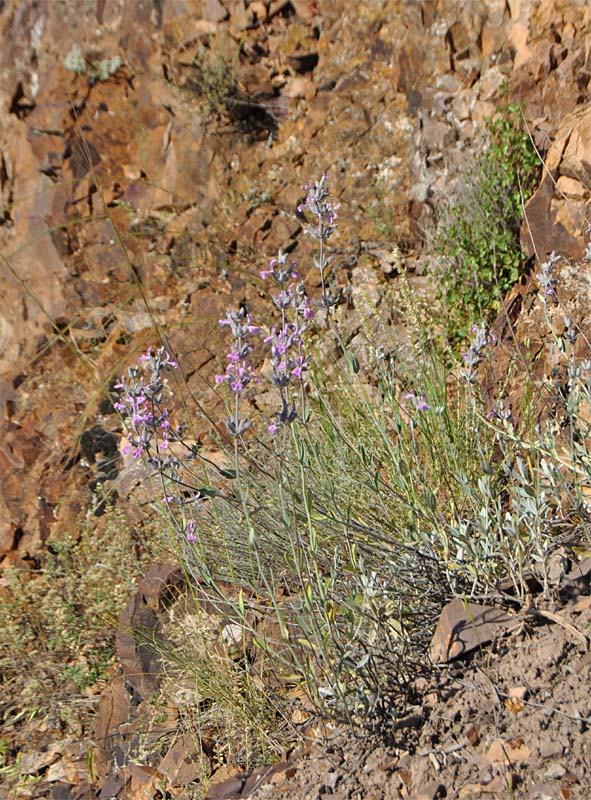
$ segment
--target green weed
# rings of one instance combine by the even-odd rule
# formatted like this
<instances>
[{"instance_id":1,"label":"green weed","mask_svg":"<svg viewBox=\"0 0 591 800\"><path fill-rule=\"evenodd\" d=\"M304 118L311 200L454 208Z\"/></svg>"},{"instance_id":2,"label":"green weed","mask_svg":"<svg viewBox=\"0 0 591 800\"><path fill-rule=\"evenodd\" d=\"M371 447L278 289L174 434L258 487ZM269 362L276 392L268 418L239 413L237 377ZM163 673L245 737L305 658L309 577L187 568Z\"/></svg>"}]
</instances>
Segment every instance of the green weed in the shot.
<instances>
[{"instance_id":1,"label":"green weed","mask_svg":"<svg viewBox=\"0 0 591 800\"><path fill-rule=\"evenodd\" d=\"M119 70L123 63L122 59L118 55L111 58L105 58L101 60L88 60L82 53L80 46L76 43L74 43L64 58L63 61L64 68L78 75L86 74L93 80L106 81Z\"/></svg>"},{"instance_id":2,"label":"green weed","mask_svg":"<svg viewBox=\"0 0 591 800\"><path fill-rule=\"evenodd\" d=\"M202 46L193 65L193 73L187 85L204 101L207 115L215 118L226 114L228 101L236 94L238 87L238 58L237 53L230 53L230 49L227 44L223 43L213 47Z\"/></svg>"},{"instance_id":3,"label":"green weed","mask_svg":"<svg viewBox=\"0 0 591 800\"><path fill-rule=\"evenodd\" d=\"M462 196L449 206L443 216L437 248L448 264L441 277L442 292L441 297L445 309L447 337L452 344L467 337L474 321L482 319L490 321L500 309L503 295L518 280L523 257L520 249L519 234L524 204L532 195L540 176L541 166L538 156L523 125L520 107L513 103L500 108L495 116L486 122L490 142L485 152L478 158L467 176Z\"/></svg>"}]
</instances>

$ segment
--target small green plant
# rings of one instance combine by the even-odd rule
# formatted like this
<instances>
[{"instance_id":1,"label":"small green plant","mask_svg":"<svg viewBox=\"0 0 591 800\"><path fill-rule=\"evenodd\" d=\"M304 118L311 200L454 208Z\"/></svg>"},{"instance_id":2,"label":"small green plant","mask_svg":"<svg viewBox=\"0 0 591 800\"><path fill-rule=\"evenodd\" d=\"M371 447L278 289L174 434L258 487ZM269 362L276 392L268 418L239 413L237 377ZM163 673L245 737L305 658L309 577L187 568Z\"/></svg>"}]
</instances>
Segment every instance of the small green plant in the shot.
<instances>
[{"instance_id":1,"label":"small green plant","mask_svg":"<svg viewBox=\"0 0 591 800\"><path fill-rule=\"evenodd\" d=\"M451 344L468 337L471 324L478 319L490 320L500 310L503 295L518 280L520 266L523 260L519 242L519 233L524 203L533 193L539 179L541 164L523 124L519 105L509 104L500 108L495 116L487 121L486 125L490 140L488 147L469 172L463 193L445 212L439 232L438 250L448 264L441 277L442 299L445 308L447 337Z\"/></svg>"},{"instance_id":2,"label":"small green plant","mask_svg":"<svg viewBox=\"0 0 591 800\"><path fill-rule=\"evenodd\" d=\"M228 46L221 44L213 48L202 46L193 65L194 71L188 83L189 87L205 101L207 115L218 117L226 112L228 100L236 94L238 81L237 74L237 57L228 54Z\"/></svg>"},{"instance_id":3,"label":"small green plant","mask_svg":"<svg viewBox=\"0 0 591 800\"><path fill-rule=\"evenodd\" d=\"M122 59L118 56L96 60L87 60L82 53L80 46L76 43L74 43L64 58L63 63L65 69L79 75L87 74L93 80L105 81L115 74L123 64Z\"/></svg>"}]
</instances>

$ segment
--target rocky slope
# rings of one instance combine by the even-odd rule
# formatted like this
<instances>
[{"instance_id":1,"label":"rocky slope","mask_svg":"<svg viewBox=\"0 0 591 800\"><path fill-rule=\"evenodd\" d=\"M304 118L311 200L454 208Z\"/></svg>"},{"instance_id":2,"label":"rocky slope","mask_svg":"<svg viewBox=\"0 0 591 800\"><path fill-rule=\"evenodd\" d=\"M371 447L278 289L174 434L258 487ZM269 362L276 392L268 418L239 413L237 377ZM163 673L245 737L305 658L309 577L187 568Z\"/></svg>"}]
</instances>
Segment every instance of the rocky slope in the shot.
<instances>
[{"instance_id":1,"label":"rocky slope","mask_svg":"<svg viewBox=\"0 0 591 800\"><path fill-rule=\"evenodd\" d=\"M188 388L209 415L218 421L224 412L212 384L224 353L215 326L226 307L244 299L255 314L268 315L270 305L257 272L281 245L305 263L309 251L296 210L302 185L326 169L341 204L342 222L337 254L340 281L350 299L352 343L362 351L362 337L355 343L364 300L369 294L394 332L404 323L383 302L385 287L395 287L397 274L405 266L417 291L430 291L423 270L440 204L460 187L468 156L482 142L484 118L495 109L506 83L510 97L520 100L533 137L549 165L530 207L530 230L524 229L525 251L545 258L552 249L579 259L588 217L590 145L588 105L591 87L591 10L585 0L440 0L370 2L203 0L95 0L87 3L8 0L0 5L0 422L0 563L30 569L42 563L48 542L65 530L76 530L82 518L104 511L96 486L114 487L123 500L129 487L118 453L120 426L107 397L115 375L158 336L178 354ZM528 301L532 278L509 299L511 324L530 345L538 325ZM565 274L577 321L589 316L588 282L579 274ZM506 368L502 348L507 315L499 321L499 359L490 386ZM196 436L208 445L208 422L196 421ZM16 725L14 733L23 746L27 735Z\"/></svg>"}]
</instances>

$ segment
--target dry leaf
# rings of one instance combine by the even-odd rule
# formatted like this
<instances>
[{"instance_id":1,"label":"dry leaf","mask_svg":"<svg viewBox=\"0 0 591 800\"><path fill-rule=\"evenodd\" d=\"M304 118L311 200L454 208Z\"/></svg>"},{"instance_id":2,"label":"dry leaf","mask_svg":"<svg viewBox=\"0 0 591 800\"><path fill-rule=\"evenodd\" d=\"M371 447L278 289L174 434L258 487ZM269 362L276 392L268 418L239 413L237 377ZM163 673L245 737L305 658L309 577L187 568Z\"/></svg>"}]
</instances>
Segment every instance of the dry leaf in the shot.
<instances>
[{"instance_id":1,"label":"dry leaf","mask_svg":"<svg viewBox=\"0 0 591 800\"><path fill-rule=\"evenodd\" d=\"M466 737L468 741L471 746L476 747L480 742L480 732L478 726L472 724L466 731Z\"/></svg>"},{"instance_id":2,"label":"dry leaf","mask_svg":"<svg viewBox=\"0 0 591 800\"><path fill-rule=\"evenodd\" d=\"M505 699L504 704L507 709L512 713L516 715L525 707L524 701L518 698L511 697Z\"/></svg>"}]
</instances>

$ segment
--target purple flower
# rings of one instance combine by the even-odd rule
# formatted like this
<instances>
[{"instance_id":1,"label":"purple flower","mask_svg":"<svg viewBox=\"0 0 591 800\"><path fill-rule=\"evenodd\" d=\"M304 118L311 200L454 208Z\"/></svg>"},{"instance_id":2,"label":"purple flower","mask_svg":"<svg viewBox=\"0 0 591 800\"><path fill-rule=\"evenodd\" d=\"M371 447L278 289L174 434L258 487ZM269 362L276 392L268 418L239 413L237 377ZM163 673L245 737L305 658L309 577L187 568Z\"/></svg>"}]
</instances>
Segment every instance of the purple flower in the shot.
<instances>
[{"instance_id":1,"label":"purple flower","mask_svg":"<svg viewBox=\"0 0 591 800\"><path fill-rule=\"evenodd\" d=\"M498 419L502 422L506 422L511 418L512 414L510 409L505 408L504 402L501 398L498 405L491 408L491 410L487 413L486 418L490 420L494 419Z\"/></svg>"},{"instance_id":2,"label":"purple flower","mask_svg":"<svg viewBox=\"0 0 591 800\"><path fill-rule=\"evenodd\" d=\"M276 433L280 425L287 425L292 423L297 417L297 413L294 405L289 403L283 395L282 400L282 409L274 414L276 421L271 423L268 427L269 432Z\"/></svg>"},{"instance_id":3,"label":"purple flower","mask_svg":"<svg viewBox=\"0 0 591 800\"><path fill-rule=\"evenodd\" d=\"M288 255L279 248L277 256L270 260L269 269L261 271L261 277L266 278L272 277L280 289L273 299L275 306L280 310L280 325L273 327L270 334L264 339L264 343L270 347L272 374L269 381L280 391L281 410L275 413L275 420L267 428L271 434L276 433L280 425L290 424L297 416L294 404L290 400L288 395L290 383L295 379L303 381L303 372L309 367L310 359L304 355L302 335L307 329L309 321L314 315L302 281L296 283L298 276L295 261L289 259ZM300 385L300 398L303 405L305 398L303 388Z\"/></svg>"},{"instance_id":4,"label":"purple flower","mask_svg":"<svg viewBox=\"0 0 591 800\"><path fill-rule=\"evenodd\" d=\"M139 357L138 362L140 366L128 368L128 377L121 380L116 386L119 392L119 398L114 406L122 415L128 434L128 440L123 450L124 454L131 452L135 459L146 455L148 459L158 462L160 451L167 448L170 436L169 412L161 406L165 383L162 373L169 368L175 367L176 363L162 346L155 352L151 349Z\"/></svg>"},{"instance_id":5,"label":"purple flower","mask_svg":"<svg viewBox=\"0 0 591 800\"><path fill-rule=\"evenodd\" d=\"M336 229L336 224L338 217L337 210L339 206L333 206L327 184L328 177L325 172L318 181L303 187L306 194L305 202L298 206L298 210L301 214L307 210L317 219L317 226L309 225L305 228L305 232L317 239L325 241L332 236Z\"/></svg>"},{"instance_id":6,"label":"purple flower","mask_svg":"<svg viewBox=\"0 0 591 800\"><path fill-rule=\"evenodd\" d=\"M272 277L279 286L283 287L292 281L296 280L299 275L295 268L296 264L294 260L288 261L288 255L280 248L278 251L277 256L272 259L269 264L269 269L260 272L261 277L265 279Z\"/></svg>"},{"instance_id":7,"label":"purple flower","mask_svg":"<svg viewBox=\"0 0 591 800\"><path fill-rule=\"evenodd\" d=\"M298 355L295 360L295 367L292 368L291 373L294 377L298 378L300 381L303 380L303 372L309 369L309 365L311 360L310 356Z\"/></svg>"},{"instance_id":8,"label":"purple flower","mask_svg":"<svg viewBox=\"0 0 591 800\"><path fill-rule=\"evenodd\" d=\"M293 299L293 295L292 291L288 288L287 290L283 290L277 294L274 298L274 302L277 307L281 310L285 309L292 305Z\"/></svg>"},{"instance_id":9,"label":"purple flower","mask_svg":"<svg viewBox=\"0 0 591 800\"><path fill-rule=\"evenodd\" d=\"M474 335L468 350L462 353L462 358L466 368L464 375L468 381L472 381L475 376L475 369L481 362L484 356L484 352L488 344L495 344L497 340L494 334L487 332L486 324L484 322L480 324L474 324L471 329Z\"/></svg>"},{"instance_id":10,"label":"purple flower","mask_svg":"<svg viewBox=\"0 0 591 800\"><path fill-rule=\"evenodd\" d=\"M426 395L424 393L417 397L416 392L412 391L404 394L404 399L412 402L412 404L417 412L423 412L431 410L431 406L427 403L426 399Z\"/></svg>"},{"instance_id":11,"label":"purple flower","mask_svg":"<svg viewBox=\"0 0 591 800\"><path fill-rule=\"evenodd\" d=\"M160 499L165 506L178 505L183 506L201 501L201 494L196 490L192 490L183 473L184 463L176 454L169 451L169 442L174 441L182 443L187 453L186 462L196 457L197 449L183 442L183 425L171 426L169 410L164 405L164 394L166 390L166 381L162 373L177 365L164 348L160 348L155 352L149 349L138 361L139 366L129 367L127 377L123 378L116 387L119 391L119 398L115 406L121 413L127 432L127 439L122 452L137 459L141 458L160 475L162 482L167 488ZM182 486L182 494L169 488ZM192 527L188 527L188 533L192 533Z\"/></svg>"},{"instance_id":12,"label":"purple flower","mask_svg":"<svg viewBox=\"0 0 591 800\"><path fill-rule=\"evenodd\" d=\"M185 528L186 537L187 541L191 544L196 543L197 539L195 532L196 525L195 520L191 519L186 523Z\"/></svg>"},{"instance_id":13,"label":"purple flower","mask_svg":"<svg viewBox=\"0 0 591 800\"><path fill-rule=\"evenodd\" d=\"M229 327L234 338L234 342L230 351L226 356L229 362L224 375L215 375L215 384L227 383L236 396L236 401L233 416L224 421L229 435L236 437L247 430L251 423L248 419L239 417L239 399L246 386L252 381L258 381L253 368L248 364L247 359L253 349L248 340L250 336L258 334L260 330L259 326L253 325L250 316L243 307L236 311L228 310L225 318L219 320L219 325Z\"/></svg>"},{"instance_id":14,"label":"purple flower","mask_svg":"<svg viewBox=\"0 0 591 800\"><path fill-rule=\"evenodd\" d=\"M251 335L255 335L259 333L260 327L252 324L251 316L246 313L245 309L242 307L237 311L227 310L227 316L219 321L219 326L229 326L233 335L236 339L241 340Z\"/></svg>"},{"instance_id":15,"label":"purple flower","mask_svg":"<svg viewBox=\"0 0 591 800\"><path fill-rule=\"evenodd\" d=\"M215 375L215 382L218 384L227 382L234 393L241 393L251 380L258 381L252 367L243 361L242 363L230 363L228 366L224 375Z\"/></svg>"},{"instance_id":16,"label":"purple flower","mask_svg":"<svg viewBox=\"0 0 591 800\"><path fill-rule=\"evenodd\" d=\"M301 213L307 210L315 219L315 223L306 225L305 233L320 241L318 257L314 257L314 263L320 273L322 288L322 297L320 301L314 301L318 306L325 309L327 321L332 308L337 304L339 298L338 294L332 294L328 292L327 275L331 260L325 251L325 244L336 231L338 218L337 211L338 206L333 205L328 187L326 173L324 173L319 180L303 188L306 193L305 202L298 207Z\"/></svg>"},{"instance_id":17,"label":"purple flower","mask_svg":"<svg viewBox=\"0 0 591 800\"><path fill-rule=\"evenodd\" d=\"M554 276L554 266L560 259L553 250L547 261L540 266L540 272L537 277L538 277L543 293L543 297L556 295L555 288L558 284L558 280Z\"/></svg>"}]
</instances>

